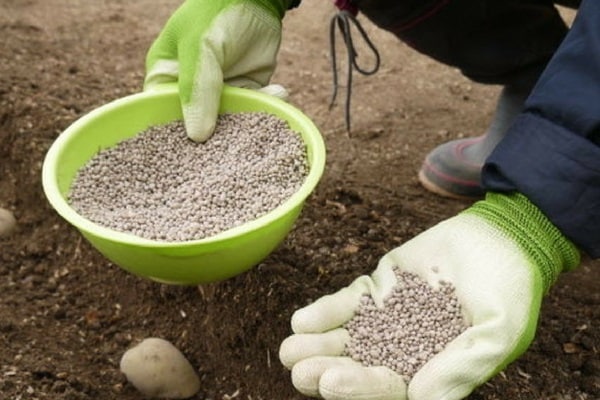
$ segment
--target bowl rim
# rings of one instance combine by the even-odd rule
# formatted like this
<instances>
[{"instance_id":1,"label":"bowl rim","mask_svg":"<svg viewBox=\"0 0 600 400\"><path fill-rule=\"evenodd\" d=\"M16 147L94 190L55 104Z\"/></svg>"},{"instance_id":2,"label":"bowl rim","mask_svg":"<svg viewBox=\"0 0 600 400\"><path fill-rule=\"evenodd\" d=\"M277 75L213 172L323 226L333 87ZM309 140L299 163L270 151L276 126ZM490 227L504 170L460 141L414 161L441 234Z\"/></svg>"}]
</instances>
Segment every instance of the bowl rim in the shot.
<instances>
[{"instance_id":1,"label":"bowl rim","mask_svg":"<svg viewBox=\"0 0 600 400\"><path fill-rule=\"evenodd\" d=\"M309 168L309 172L299 189L278 206L260 217L223 231L217 234L200 239L173 242L149 239L103 226L88 219L76 212L59 190L55 173L65 145L83 128L107 112L131 103L155 97L178 95L175 84L154 90L135 93L112 101L94 109L80 117L59 134L46 153L42 166L42 186L48 201L58 214L81 232L125 245L159 248L178 248L223 242L251 233L283 217L291 211L302 205L316 187L324 173L326 158L326 149L324 140L319 130L310 118L297 108L283 100L271 95L254 90L224 85L222 96L240 96L252 101L264 102L292 117L308 134L302 136L306 146L311 148L312 158Z\"/></svg>"}]
</instances>

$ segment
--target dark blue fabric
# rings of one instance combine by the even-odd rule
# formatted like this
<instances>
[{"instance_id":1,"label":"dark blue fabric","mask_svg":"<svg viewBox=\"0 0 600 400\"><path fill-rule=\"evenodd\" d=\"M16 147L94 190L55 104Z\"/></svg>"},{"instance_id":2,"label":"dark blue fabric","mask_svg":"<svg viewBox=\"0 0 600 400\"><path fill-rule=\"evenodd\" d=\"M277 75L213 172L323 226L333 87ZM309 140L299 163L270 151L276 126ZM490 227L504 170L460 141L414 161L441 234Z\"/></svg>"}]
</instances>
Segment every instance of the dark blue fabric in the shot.
<instances>
[{"instance_id":1,"label":"dark blue fabric","mask_svg":"<svg viewBox=\"0 0 600 400\"><path fill-rule=\"evenodd\" d=\"M600 258L600 28L600 0L583 0L570 31L547 66L526 103L524 112L519 116L507 135L487 160L483 170L482 181L485 188L490 191L518 191L526 196L569 238L584 251L594 258Z\"/></svg>"},{"instance_id":2,"label":"dark blue fabric","mask_svg":"<svg viewBox=\"0 0 600 400\"><path fill-rule=\"evenodd\" d=\"M537 78L566 35L568 28L555 7L556 0L351 0L361 13L379 27L388 31L416 50L445 64L456 67L466 76L475 81L503 85L522 79L529 81L531 76Z\"/></svg>"}]
</instances>

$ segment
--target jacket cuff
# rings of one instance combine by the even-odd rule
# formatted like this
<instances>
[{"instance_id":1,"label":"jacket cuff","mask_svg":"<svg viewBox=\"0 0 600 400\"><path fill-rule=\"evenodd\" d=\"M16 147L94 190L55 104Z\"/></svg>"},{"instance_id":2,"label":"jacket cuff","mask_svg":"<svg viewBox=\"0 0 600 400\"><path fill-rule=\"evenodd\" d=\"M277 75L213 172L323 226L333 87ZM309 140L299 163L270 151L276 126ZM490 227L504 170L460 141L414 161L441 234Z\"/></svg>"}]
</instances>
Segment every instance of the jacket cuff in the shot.
<instances>
[{"instance_id":1,"label":"jacket cuff","mask_svg":"<svg viewBox=\"0 0 600 400\"><path fill-rule=\"evenodd\" d=\"M593 258L600 258L600 215L597 210L600 203L600 148L586 138L577 135L563 127L535 114L523 113L515 121L506 136L498 145L487 159L482 172L482 184L487 191L504 192L516 191L522 193L544 213L560 231Z\"/></svg>"}]
</instances>

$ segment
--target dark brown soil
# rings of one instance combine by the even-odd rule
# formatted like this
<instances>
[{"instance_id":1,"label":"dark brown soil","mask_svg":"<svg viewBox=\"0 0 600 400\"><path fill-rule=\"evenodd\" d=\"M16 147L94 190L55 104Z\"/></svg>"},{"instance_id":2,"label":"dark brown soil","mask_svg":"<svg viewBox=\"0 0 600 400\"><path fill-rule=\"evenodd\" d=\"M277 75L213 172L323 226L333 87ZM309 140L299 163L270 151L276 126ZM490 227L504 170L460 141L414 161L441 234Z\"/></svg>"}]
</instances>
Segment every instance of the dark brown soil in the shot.
<instances>
[{"instance_id":1,"label":"dark brown soil","mask_svg":"<svg viewBox=\"0 0 600 400\"><path fill-rule=\"evenodd\" d=\"M103 258L48 206L41 187L40 172L44 154L58 134L79 116L111 100L140 90L146 50L179 0L94 1L46 0L5 0L0 3L0 205L13 211L19 223L16 233L0 242L0 399L142 399L141 395L126 382L117 365L125 349L146 337L157 336L174 342L198 370L203 386L196 399L301 399L277 358L279 343L290 333L289 320L293 311L322 295L347 285L354 277L372 270L381 256L423 230L467 207L469 202L443 199L424 191L415 178L423 156L434 146L452 138L481 134L490 117L498 88L473 84L455 71L417 54L387 34L365 24L382 54L382 70L374 77L355 77L351 136L345 133L341 106L328 110L331 77L327 48L327 30L332 8L323 0L305 0L302 8L287 14L279 67L274 80L290 88L292 102L306 112L323 130L329 153L326 173L290 235L272 255L256 268L229 280L199 287L167 286L130 275ZM526 354L470 396L470 400L600 399L600 263L586 259L579 269L563 275L544 302L537 338Z\"/></svg>"}]
</instances>

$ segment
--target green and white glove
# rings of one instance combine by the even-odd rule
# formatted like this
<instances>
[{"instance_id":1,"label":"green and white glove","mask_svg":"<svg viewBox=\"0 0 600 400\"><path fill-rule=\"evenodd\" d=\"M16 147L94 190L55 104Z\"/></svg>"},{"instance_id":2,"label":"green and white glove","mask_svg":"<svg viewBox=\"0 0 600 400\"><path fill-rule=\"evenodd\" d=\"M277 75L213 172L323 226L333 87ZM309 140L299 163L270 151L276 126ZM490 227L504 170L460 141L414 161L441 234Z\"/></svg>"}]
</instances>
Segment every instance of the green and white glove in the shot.
<instances>
[{"instance_id":1,"label":"green and white glove","mask_svg":"<svg viewBox=\"0 0 600 400\"><path fill-rule=\"evenodd\" d=\"M489 193L486 198L456 216L442 222L385 255L372 275L359 277L350 285L333 294L325 296L294 313L291 322L294 334L283 341L280 348L280 360L291 372L293 385L304 395L326 399L363 400L457 400L462 399L513 361L527 349L534 337L542 299L561 271L573 268L580 263L580 253L537 208L522 195ZM386 367L366 367L342 354L350 336L343 326L355 313L364 294L369 294L380 308L397 281L393 266L418 275L435 288L442 279L453 285L469 327L419 369L409 382Z\"/></svg>"},{"instance_id":2,"label":"green and white glove","mask_svg":"<svg viewBox=\"0 0 600 400\"><path fill-rule=\"evenodd\" d=\"M187 0L174 12L147 53L144 89L149 90L163 83L177 82L188 136L195 141L203 142L211 136L215 127L223 84L254 89L262 89L267 85L274 71L281 38L281 20L291 0ZM273 93L283 97L286 93Z\"/></svg>"}]
</instances>

